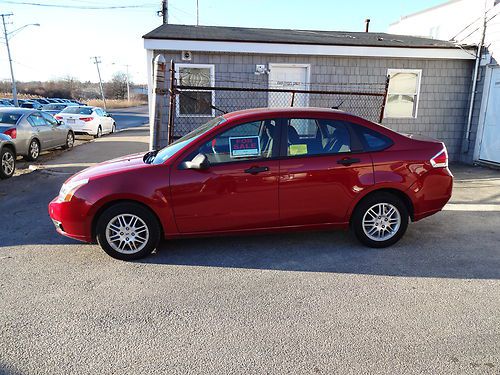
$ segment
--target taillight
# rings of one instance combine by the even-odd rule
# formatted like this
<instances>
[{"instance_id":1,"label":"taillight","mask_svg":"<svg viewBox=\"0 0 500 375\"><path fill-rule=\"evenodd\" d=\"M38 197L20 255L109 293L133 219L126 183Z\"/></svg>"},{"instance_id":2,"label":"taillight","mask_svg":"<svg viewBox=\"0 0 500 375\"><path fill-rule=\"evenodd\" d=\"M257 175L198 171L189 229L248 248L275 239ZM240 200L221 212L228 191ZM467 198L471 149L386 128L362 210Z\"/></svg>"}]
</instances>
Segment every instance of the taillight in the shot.
<instances>
[{"instance_id":1,"label":"taillight","mask_svg":"<svg viewBox=\"0 0 500 375\"><path fill-rule=\"evenodd\" d=\"M80 117L79 120L81 120L85 122L88 122L93 120L93 117Z\"/></svg>"},{"instance_id":2,"label":"taillight","mask_svg":"<svg viewBox=\"0 0 500 375\"><path fill-rule=\"evenodd\" d=\"M62 120L64 118L62 116L56 115L54 117L59 120Z\"/></svg>"},{"instance_id":3,"label":"taillight","mask_svg":"<svg viewBox=\"0 0 500 375\"><path fill-rule=\"evenodd\" d=\"M431 165L435 168L448 167L448 156L446 148L443 143L443 149L440 151L432 158L430 160Z\"/></svg>"},{"instance_id":4,"label":"taillight","mask_svg":"<svg viewBox=\"0 0 500 375\"><path fill-rule=\"evenodd\" d=\"M17 136L17 130L16 128L13 128L9 129L5 131L4 130L4 134L8 135L9 136L13 139L15 139Z\"/></svg>"}]
</instances>

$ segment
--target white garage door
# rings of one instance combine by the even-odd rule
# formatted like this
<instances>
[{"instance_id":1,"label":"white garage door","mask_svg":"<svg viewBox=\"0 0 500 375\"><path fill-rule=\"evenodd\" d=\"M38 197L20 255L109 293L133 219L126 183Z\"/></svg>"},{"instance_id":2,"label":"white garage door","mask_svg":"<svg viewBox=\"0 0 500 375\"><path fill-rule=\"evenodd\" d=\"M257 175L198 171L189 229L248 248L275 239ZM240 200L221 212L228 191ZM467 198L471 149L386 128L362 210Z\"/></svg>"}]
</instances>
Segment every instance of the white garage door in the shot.
<instances>
[{"instance_id":1,"label":"white garage door","mask_svg":"<svg viewBox=\"0 0 500 375\"><path fill-rule=\"evenodd\" d=\"M309 85L309 65L287 64L270 64L269 83L269 88L274 89L307 90ZM291 106L292 98L292 93L274 92L269 92L269 107L287 107ZM308 94L298 93L293 99L293 107L307 107L309 102Z\"/></svg>"},{"instance_id":2,"label":"white garage door","mask_svg":"<svg viewBox=\"0 0 500 375\"><path fill-rule=\"evenodd\" d=\"M492 71L486 110L484 118L482 139L479 154L479 159L482 160L491 162L500 163L500 68L494 68Z\"/></svg>"}]
</instances>

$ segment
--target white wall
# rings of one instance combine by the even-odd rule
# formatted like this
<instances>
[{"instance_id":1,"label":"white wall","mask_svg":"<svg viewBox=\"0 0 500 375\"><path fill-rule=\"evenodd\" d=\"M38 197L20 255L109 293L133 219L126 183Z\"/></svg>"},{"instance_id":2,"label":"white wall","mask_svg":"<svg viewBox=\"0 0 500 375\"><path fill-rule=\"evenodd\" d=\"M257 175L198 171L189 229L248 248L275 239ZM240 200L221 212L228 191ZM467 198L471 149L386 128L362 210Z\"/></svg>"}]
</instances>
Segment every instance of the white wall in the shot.
<instances>
[{"instance_id":1,"label":"white wall","mask_svg":"<svg viewBox=\"0 0 500 375\"><path fill-rule=\"evenodd\" d=\"M406 35L412 35L445 40L449 40L453 38L458 42L465 44L478 44L480 40L483 18L485 7L488 11L487 20L497 14L499 15L488 21L485 44L497 61L500 61L500 3L495 5L496 0L453 0L444 4L410 15L402 17L400 20L390 25L388 31L390 33Z\"/></svg>"}]
</instances>

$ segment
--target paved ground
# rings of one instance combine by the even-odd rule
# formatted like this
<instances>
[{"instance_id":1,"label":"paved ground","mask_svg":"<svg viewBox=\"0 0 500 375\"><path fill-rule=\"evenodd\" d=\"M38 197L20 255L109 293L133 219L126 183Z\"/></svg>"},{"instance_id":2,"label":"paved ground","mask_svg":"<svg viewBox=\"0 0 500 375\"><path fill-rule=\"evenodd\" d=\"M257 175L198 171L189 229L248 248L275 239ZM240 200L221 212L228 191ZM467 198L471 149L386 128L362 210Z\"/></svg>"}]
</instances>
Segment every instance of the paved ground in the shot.
<instances>
[{"instance_id":1,"label":"paved ground","mask_svg":"<svg viewBox=\"0 0 500 375\"><path fill-rule=\"evenodd\" d=\"M50 161L45 168L0 183L0 222L3 226L0 241L0 373L17 374L192 373L403 374L500 374L500 172L486 169L455 166L455 196L444 212L411 225L404 239L393 248L377 250L364 248L344 233L294 233L283 235L180 240L163 243L159 252L141 262L125 263L106 256L97 246L83 244L58 236L53 229L45 208L68 175L92 162L147 148L147 127L123 132L79 147Z\"/></svg>"},{"instance_id":2,"label":"paved ground","mask_svg":"<svg viewBox=\"0 0 500 375\"><path fill-rule=\"evenodd\" d=\"M115 120L117 129L124 129L132 127L135 127L139 125L143 125L149 122L148 113L148 106L147 105L143 106L121 109L115 109L109 110L109 112Z\"/></svg>"}]
</instances>

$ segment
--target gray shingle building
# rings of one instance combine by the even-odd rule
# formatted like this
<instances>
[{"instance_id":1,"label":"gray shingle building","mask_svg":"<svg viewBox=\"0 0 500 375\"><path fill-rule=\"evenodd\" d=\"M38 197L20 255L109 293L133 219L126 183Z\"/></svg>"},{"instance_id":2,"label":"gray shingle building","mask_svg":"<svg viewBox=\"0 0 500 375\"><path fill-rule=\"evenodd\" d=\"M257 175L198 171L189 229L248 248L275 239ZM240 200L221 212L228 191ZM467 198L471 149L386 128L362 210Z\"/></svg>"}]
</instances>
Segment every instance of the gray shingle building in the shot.
<instances>
[{"instance_id":1,"label":"gray shingle building","mask_svg":"<svg viewBox=\"0 0 500 375\"><path fill-rule=\"evenodd\" d=\"M460 148L465 126L474 60L472 46L459 46L446 41L381 33L262 29L206 26L163 25L143 36L147 54L150 100L153 96L153 59L162 54L167 61L174 60L177 83L186 86L265 88L339 92L385 92L386 76L390 76L386 97L377 97L379 102L357 95L326 95L301 93L293 98L294 106L336 106L376 121L379 108L371 112L366 109L384 104L383 124L400 132L417 133L443 140L447 145L451 160L461 160ZM178 94L174 122L185 124L181 131L185 132L219 114L213 107L232 110L247 107L290 106L290 94L263 91L246 93L237 97L233 94L226 95L219 91L186 90L183 96ZM168 100L162 100L162 116L155 129L154 115L150 114L152 129L152 145L156 147L166 145L167 138ZM211 103L211 106L197 105L195 103ZM168 88L168 81L163 88Z\"/></svg>"}]
</instances>

